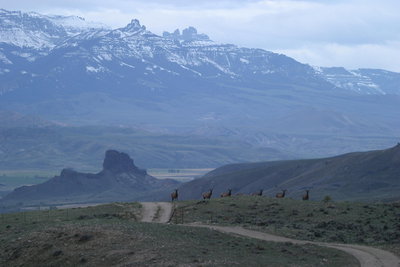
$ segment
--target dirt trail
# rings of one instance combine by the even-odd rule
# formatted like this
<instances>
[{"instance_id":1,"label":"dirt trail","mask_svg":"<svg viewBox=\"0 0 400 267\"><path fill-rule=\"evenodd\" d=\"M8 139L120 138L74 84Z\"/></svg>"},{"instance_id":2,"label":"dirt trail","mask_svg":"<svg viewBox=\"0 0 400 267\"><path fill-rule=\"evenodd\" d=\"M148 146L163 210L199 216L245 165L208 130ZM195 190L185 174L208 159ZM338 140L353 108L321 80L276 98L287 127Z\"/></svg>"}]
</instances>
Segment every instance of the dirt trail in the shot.
<instances>
[{"instance_id":1,"label":"dirt trail","mask_svg":"<svg viewBox=\"0 0 400 267\"><path fill-rule=\"evenodd\" d=\"M370 247L358 245L316 242L299 240L292 239L261 232L245 229L241 227L217 226L206 225L198 224L189 224L189 226L203 227L222 232L224 233L235 234L252 238L275 242L289 242L295 244L312 244L341 250L357 258L360 263L360 267L400 267L400 259L395 255L389 252L382 250Z\"/></svg>"},{"instance_id":2,"label":"dirt trail","mask_svg":"<svg viewBox=\"0 0 400 267\"><path fill-rule=\"evenodd\" d=\"M172 211L172 204L167 202L141 202L142 208L142 216L141 221L144 222L148 222L167 223L170 219Z\"/></svg>"},{"instance_id":3,"label":"dirt trail","mask_svg":"<svg viewBox=\"0 0 400 267\"><path fill-rule=\"evenodd\" d=\"M345 252L357 258L361 267L400 267L400 259L395 255L389 252L371 247L356 245L332 243L315 242L309 241L299 240L283 237L261 232L245 229L241 227L207 225L196 223L192 223L185 226L200 227L207 228L225 233L238 235L263 240L273 242L288 242L301 245L304 244L312 244L337 249ZM169 222L172 213L173 205L167 202L142 202L142 222L150 222L165 223Z\"/></svg>"}]
</instances>

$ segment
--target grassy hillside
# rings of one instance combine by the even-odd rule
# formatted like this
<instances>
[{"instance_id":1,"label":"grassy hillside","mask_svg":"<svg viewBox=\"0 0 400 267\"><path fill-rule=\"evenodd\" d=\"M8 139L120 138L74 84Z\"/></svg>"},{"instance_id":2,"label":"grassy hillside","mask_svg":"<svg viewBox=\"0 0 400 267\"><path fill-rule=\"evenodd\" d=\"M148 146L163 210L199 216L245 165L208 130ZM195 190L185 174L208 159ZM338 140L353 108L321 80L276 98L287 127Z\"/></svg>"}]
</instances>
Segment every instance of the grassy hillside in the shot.
<instances>
[{"instance_id":1,"label":"grassy hillside","mask_svg":"<svg viewBox=\"0 0 400 267\"><path fill-rule=\"evenodd\" d=\"M185 184L180 188L182 199L200 198L201 193L212 187L217 195L229 188L233 189L233 193L251 193L264 188L265 195L273 196L282 189L287 189L289 197L300 199L305 189L311 189L313 200L321 200L324 196L329 195L336 200L361 200L365 201L382 200L393 200L400 199L400 144L389 149L347 154L329 158L304 160L277 161L245 164L235 164L223 166L209 173L200 179Z\"/></svg>"},{"instance_id":2,"label":"grassy hillside","mask_svg":"<svg viewBox=\"0 0 400 267\"><path fill-rule=\"evenodd\" d=\"M224 265L249 266L300 266L358 266L358 262L353 258L342 252L310 245L301 246L284 243L279 244L232 236L209 230L176 225L166 225L138 222L140 204L132 203L116 203L112 204L88 208L28 212L16 214L2 214L0 225L0 266L19 266L25 264L40 266L55 266L59 265L68 266L150 266L220 266Z\"/></svg>"},{"instance_id":3,"label":"grassy hillside","mask_svg":"<svg viewBox=\"0 0 400 267\"><path fill-rule=\"evenodd\" d=\"M211 201L187 201L179 202L179 206L174 219L179 221L183 217L185 223L198 222L228 225L240 225L245 227L298 239L329 242L364 244L378 246L389 246L400 255L400 203L377 203L335 202L307 201L288 199L282 199L254 196L235 196L230 198L211 199Z\"/></svg>"}]
</instances>

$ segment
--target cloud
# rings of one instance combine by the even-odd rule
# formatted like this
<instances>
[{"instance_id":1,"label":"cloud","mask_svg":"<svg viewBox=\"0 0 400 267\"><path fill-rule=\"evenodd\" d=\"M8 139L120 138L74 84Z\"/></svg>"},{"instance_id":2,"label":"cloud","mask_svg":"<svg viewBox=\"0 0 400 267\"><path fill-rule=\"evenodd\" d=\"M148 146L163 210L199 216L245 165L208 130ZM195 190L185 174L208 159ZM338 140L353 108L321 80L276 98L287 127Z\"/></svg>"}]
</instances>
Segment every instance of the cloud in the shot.
<instances>
[{"instance_id":1,"label":"cloud","mask_svg":"<svg viewBox=\"0 0 400 267\"><path fill-rule=\"evenodd\" d=\"M394 0L345 0L329 1L307 0L223 0L219 1L211 0L194 1L182 0L115 0L111 1L99 0L70 0L66 1L40 0L33 1L29 0L7 1L0 0L1 7L8 9L21 9L25 11L33 10L38 12L82 16L89 20L103 22L115 28L125 26L133 18L137 18L153 32L160 34L165 30L171 31L189 26L195 26L199 31L208 34L214 41L237 44L240 46L262 48L268 50L284 52L301 61L317 65L335 64L347 67L362 64L366 67L382 67L393 69L391 53L400 54L400 49L393 45L400 43L400 32L397 25L400 25L400 1ZM368 52L369 58L362 58L360 51ZM343 60L341 65L339 60Z\"/></svg>"}]
</instances>

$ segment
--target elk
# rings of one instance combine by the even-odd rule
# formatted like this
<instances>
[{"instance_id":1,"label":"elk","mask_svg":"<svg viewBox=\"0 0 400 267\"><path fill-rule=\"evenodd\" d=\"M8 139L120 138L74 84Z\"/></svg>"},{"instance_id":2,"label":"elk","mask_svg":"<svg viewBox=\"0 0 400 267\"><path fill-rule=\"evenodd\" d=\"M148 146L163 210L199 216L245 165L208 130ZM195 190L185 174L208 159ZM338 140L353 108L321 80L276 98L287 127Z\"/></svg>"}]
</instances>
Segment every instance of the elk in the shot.
<instances>
[{"instance_id":1,"label":"elk","mask_svg":"<svg viewBox=\"0 0 400 267\"><path fill-rule=\"evenodd\" d=\"M220 195L222 197L230 197L231 195L231 193L232 189L228 189L228 192L225 192Z\"/></svg>"},{"instance_id":2,"label":"elk","mask_svg":"<svg viewBox=\"0 0 400 267\"><path fill-rule=\"evenodd\" d=\"M175 191L171 193L171 200L173 203L173 201L178 199L178 189L175 189Z\"/></svg>"},{"instance_id":3,"label":"elk","mask_svg":"<svg viewBox=\"0 0 400 267\"><path fill-rule=\"evenodd\" d=\"M202 196L204 200L206 199L210 199L211 198L213 189L212 188L207 192L202 193Z\"/></svg>"},{"instance_id":4,"label":"elk","mask_svg":"<svg viewBox=\"0 0 400 267\"><path fill-rule=\"evenodd\" d=\"M285 188L284 190L283 188L282 193L278 193L276 194L276 198L284 198L285 196L285 194L287 190Z\"/></svg>"},{"instance_id":5,"label":"elk","mask_svg":"<svg viewBox=\"0 0 400 267\"><path fill-rule=\"evenodd\" d=\"M309 190L306 190L306 192L302 197L303 200L309 200Z\"/></svg>"},{"instance_id":6,"label":"elk","mask_svg":"<svg viewBox=\"0 0 400 267\"><path fill-rule=\"evenodd\" d=\"M259 192L255 192L250 195L254 196L262 196L263 192L263 189L260 189Z\"/></svg>"}]
</instances>

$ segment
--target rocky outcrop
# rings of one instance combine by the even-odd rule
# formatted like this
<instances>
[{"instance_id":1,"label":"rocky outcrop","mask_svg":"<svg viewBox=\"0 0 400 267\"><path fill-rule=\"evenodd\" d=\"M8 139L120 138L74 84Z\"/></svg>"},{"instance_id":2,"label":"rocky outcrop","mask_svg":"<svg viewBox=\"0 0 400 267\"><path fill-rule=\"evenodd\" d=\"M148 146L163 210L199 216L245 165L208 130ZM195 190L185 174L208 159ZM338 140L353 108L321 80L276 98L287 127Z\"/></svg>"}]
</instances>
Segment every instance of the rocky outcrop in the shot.
<instances>
[{"instance_id":1,"label":"rocky outcrop","mask_svg":"<svg viewBox=\"0 0 400 267\"><path fill-rule=\"evenodd\" d=\"M128 154L114 150L108 150L107 152L106 150L105 158L103 164L103 171L108 171L112 173L117 173L130 172L139 173L143 175L147 175L146 171L145 170L141 170L134 165L134 161L130 158Z\"/></svg>"},{"instance_id":2,"label":"rocky outcrop","mask_svg":"<svg viewBox=\"0 0 400 267\"><path fill-rule=\"evenodd\" d=\"M155 192L169 190L177 186L178 182L173 180L167 179L160 180L152 176L148 175L146 171L138 168L128 154L109 149L105 154L102 171L96 174L78 172L72 169L63 169L59 175L41 184L30 186L19 187L5 197L0 201L0 205L4 206L17 204L22 205L33 205L41 203L51 204L93 202L130 201L141 199L151 199ZM169 199L166 193L164 198Z\"/></svg>"},{"instance_id":3,"label":"rocky outcrop","mask_svg":"<svg viewBox=\"0 0 400 267\"><path fill-rule=\"evenodd\" d=\"M197 29L193 27L188 27L182 31L182 35L179 30L180 29L176 29L173 33L170 33L166 31L163 32L163 37L166 38L175 40L188 41L210 41L210 38L205 34L198 34Z\"/></svg>"}]
</instances>

